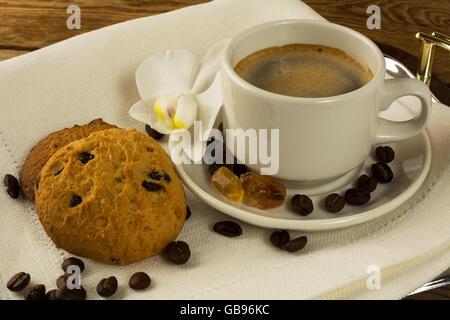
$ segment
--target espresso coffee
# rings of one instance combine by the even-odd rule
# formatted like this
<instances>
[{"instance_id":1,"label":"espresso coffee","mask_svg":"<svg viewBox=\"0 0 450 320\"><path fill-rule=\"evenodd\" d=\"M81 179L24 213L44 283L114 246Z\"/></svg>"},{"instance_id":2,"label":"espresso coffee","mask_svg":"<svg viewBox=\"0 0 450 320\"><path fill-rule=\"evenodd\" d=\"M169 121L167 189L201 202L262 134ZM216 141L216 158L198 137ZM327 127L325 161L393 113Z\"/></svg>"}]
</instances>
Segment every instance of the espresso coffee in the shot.
<instances>
[{"instance_id":1,"label":"espresso coffee","mask_svg":"<svg viewBox=\"0 0 450 320\"><path fill-rule=\"evenodd\" d=\"M236 73L242 78L256 87L278 94L297 97L326 97L338 95L358 89L370 81L373 75L369 67L358 59L338 49L320 45L298 44L291 44L282 46L270 47L251 54L240 61L235 68Z\"/></svg>"}]
</instances>

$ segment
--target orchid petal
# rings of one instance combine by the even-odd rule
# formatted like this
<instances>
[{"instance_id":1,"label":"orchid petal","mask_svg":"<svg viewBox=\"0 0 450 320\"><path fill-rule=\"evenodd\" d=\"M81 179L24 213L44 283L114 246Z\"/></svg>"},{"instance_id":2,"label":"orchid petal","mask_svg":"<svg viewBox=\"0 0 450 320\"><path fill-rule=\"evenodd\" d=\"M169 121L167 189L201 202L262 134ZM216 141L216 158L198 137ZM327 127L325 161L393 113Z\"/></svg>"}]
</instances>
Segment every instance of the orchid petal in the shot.
<instances>
[{"instance_id":1,"label":"orchid petal","mask_svg":"<svg viewBox=\"0 0 450 320\"><path fill-rule=\"evenodd\" d=\"M218 71L211 86L204 92L196 96L199 107L198 109L197 120L202 122L202 132L195 136L194 137L194 148L201 146L201 154L203 155L206 148L206 141L203 141L208 138L209 132L212 128L223 103L223 96L222 85L220 73ZM193 154L198 154L199 151L194 150Z\"/></svg>"},{"instance_id":2,"label":"orchid petal","mask_svg":"<svg viewBox=\"0 0 450 320\"><path fill-rule=\"evenodd\" d=\"M179 128L186 129L190 128L193 124L197 116L198 105L195 99L192 95L183 95L179 97L175 114L173 118L173 123L175 127Z\"/></svg>"},{"instance_id":3,"label":"orchid petal","mask_svg":"<svg viewBox=\"0 0 450 320\"><path fill-rule=\"evenodd\" d=\"M190 92L199 68L199 62L193 54L184 50L177 49L173 50L169 50L154 55L144 60L138 68L136 72L136 81L139 93L142 99L147 102L156 97L172 93L186 93Z\"/></svg>"},{"instance_id":4,"label":"orchid petal","mask_svg":"<svg viewBox=\"0 0 450 320\"><path fill-rule=\"evenodd\" d=\"M198 73L192 88L191 93L197 94L207 90L208 87L210 87L218 71L220 70L221 64L225 57L226 49L231 41L230 38L218 42L209 49L201 61Z\"/></svg>"}]
</instances>

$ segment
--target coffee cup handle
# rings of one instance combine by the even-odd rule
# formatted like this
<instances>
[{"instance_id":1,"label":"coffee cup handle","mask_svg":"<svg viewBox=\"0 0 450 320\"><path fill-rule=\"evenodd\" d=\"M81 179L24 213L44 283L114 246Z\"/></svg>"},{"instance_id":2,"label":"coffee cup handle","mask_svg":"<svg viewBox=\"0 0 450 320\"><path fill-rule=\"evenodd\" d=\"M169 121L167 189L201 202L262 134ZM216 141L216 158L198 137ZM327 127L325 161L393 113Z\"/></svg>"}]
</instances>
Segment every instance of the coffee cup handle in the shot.
<instances>
[{"instance_id":1,"label":"coffee cup handle","mask_svg":"<svg viewBox=\"0 0 450 320\"><path fill-rule=\"evenodd\" d=\"M388 143L407 139L412 137L419 133L425 126L426 122L430 115L431 111L431 97L430 92L426 84L419 80L415 79L388 79L390 80L385 80L384 89L380 103L382 110L386 109L397 99L403 96L410 95L418 97L421 103L421 114L416 118L408 121L400 122L395 122L379 118L377 133L375 137L375 144Z\"/></svg>"}]
</instances>

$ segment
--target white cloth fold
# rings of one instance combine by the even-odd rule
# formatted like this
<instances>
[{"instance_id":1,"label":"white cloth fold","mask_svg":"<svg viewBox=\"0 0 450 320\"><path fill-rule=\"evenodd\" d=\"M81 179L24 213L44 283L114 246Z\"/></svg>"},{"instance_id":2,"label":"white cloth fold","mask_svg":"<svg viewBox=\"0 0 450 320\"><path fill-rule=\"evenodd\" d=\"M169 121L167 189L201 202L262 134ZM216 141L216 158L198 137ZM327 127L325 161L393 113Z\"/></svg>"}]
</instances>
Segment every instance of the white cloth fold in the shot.
<instances>
[{"instance_id":1,"label":"white cloth fold","mask_svg":"<svg viewBox=\"0 0 450 320\"><path fill-rule=\"evenodd\" d=\"M138 299L226 299L253 298L276 299L321 298L399 298L444 271L450 265L450 177L449 168L450 146L450 109L442 105L434 105L428 129L433 149L432 167L429 176L418 192L402 206L380 218L358 226L330 232L308 233L309 243L302 253L290 254L273 248L268 239L271 231L242 223L244 235L232 240L210 231L214 222L230 218L206 205L187 190L187 199L193 213L178 238L191 244L192 257L186 265L179 266L171 264L159 256L128 266L120 267L101 264L85 259L86 267L81 280L88 293L88 298L96 299L95 286L104 277L115 275L120 283L115 298ZM200 58L211 45L246 28L266 21L291 18L324 19L298 0L218 0L207 4L190 7L165 14L130 21L88 33L31 53L0 63L0 177L9 172L17 176L21 165L32 146L50 132L101 117L122 127L144 129L127 115L129 107L139 99L134 76L139 63L154 53L169 48L187 49ZM60 265L67 253L55 248L40 225L33 206L24 200L11 200L5 192L0 192L0 299L22 299L23 294L12 293L5 288L10 277L20 271L30 272L33 284L44 283L48 289L56 288L55 281L62 272ZM136 271L146 271L152 278L152 288L142 292L132 291L127 285L129 277ZM366 284L368 265L378 265L382 270L381 290L368 290ZM295 236L305 233L291 232Z\"/></svg>"}]
</instances>

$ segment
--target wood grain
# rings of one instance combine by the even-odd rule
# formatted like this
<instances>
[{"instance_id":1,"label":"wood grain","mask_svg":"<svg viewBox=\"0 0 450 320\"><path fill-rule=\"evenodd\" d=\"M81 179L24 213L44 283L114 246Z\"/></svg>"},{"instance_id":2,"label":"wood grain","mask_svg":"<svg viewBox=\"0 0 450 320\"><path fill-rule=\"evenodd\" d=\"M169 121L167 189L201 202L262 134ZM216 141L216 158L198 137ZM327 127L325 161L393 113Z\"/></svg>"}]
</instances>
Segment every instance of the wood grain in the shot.
<instances>
[{"instance_id":1,"label":"wood grain","mask_svg":"<svg viewBox=\"0 0 450 320\"><path fill-rule=\"evenodd\" d=\"M337 23L354 29L364 34L375 41L391 45L405 51L418 58L420 50L420 41L415 39L415 34L420 31L428 33L435 31L450 35L450 1L446 0L350 0L341 1L320 0L305 0L303 1L331 22ZM446 83L450 83L450 53L442 50L436 50L434 66L433 72ZM371 30L367 29L366 22L369 15L365 12L369 5L379 5L381 13L381 29L377 30Z\"/></svg>"}]
</instances>

